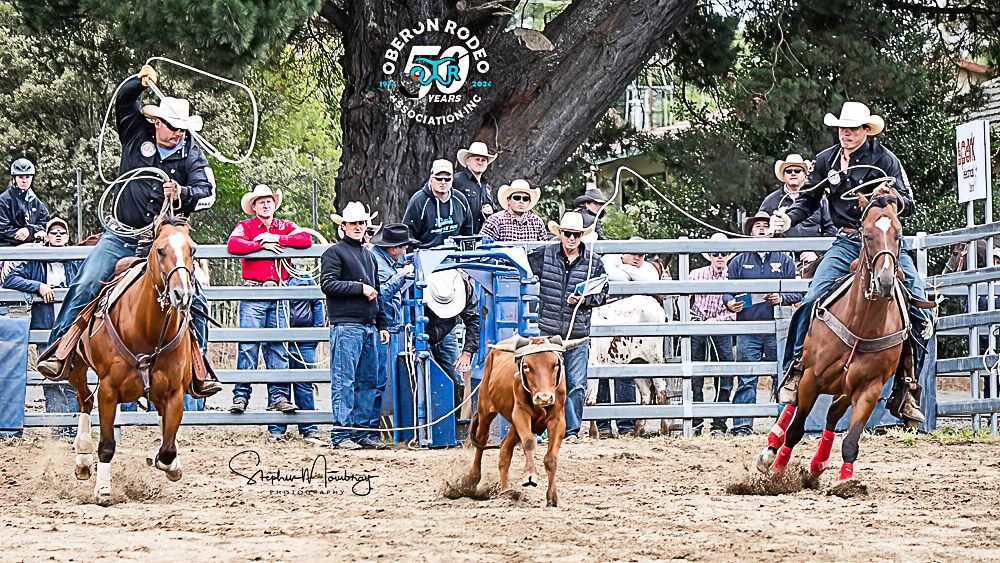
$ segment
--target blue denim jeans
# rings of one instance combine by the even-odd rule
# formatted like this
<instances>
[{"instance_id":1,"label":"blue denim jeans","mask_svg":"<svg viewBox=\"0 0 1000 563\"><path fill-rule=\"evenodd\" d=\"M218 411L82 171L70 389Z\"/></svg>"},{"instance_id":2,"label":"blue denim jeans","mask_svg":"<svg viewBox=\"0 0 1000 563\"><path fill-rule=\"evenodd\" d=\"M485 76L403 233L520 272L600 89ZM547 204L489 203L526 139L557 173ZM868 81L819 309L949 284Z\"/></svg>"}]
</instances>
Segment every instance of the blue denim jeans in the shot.
<instances>
[{"instance_id":1,"label":"blue denim jeans","mask_svg":"<svg viewBox=\"0 0 1000 563\"><path fill-rule=\"evenodd\" d=\"M589 348L590 344L589 340L582 344L564 353L564 362L566 377L567 396L565 408L566 428L566 436L578 436L582 423L582 416L584 407L589 357Z\"/></svg>"},{"instance_id":2,"label":"blue denim jeans","mask_svg":"<svg viewBox=\"0 0 1000 563\"><path fill-rule=\"evenodd\" d=\"M623 404L634 403L636 399L636 388L634 379L630 378L619 378L614 379L615 385L615 393L614 404ZM610 396L610 386L609 379L600 379L598 385L598 390L596 400L597 404L612 404ZM628 433L634 431L635 425L634 419L617 419L617 425L619 433ZM598 426L599 430L611 431L611 419L598 421Z\"/></svg>"},{"instance_id":3,"label":"blue denim jeans","mask_svg":"<svg viewBox=\"0 0 1000 563\"><path fill-rule=\"evenodd\" d=\"M111 232L105 232L81 266L78 276L69 288L57 318L50 334L49 346L66 333L80 311L95 298L101 288L102 284L113 276L115 265L121 258L136 256L136 239L121 237Z\"/></svg>"},{"instance_id":4,"label":"blue denim jeans","mask_svg":"<svg viewBox=\"0 0 1000 563\"><path fill-rule=\"evenodd\" d=\"M378 395L377 384L377 332L375 326L356 323L338 323L330 327L332 424L336 426L377 428L379 416L375 403ZM333 429L331 433L331 443L336 445L348 439L356 440L371 435L378 436L376 432L341 430Z\"/></svg>"},{"instance_id":5,"label":"blue denim jeans","mask_svg":"<svg viewBox=\"0 0 1000 563\"><path fill-rule=\"evenodd\" d=\"M456 325L454 329L444 336L441 341L430 345L432 355L435 360L448 376L452 380L454 392L454 402L453 406L457 406L462 400L464 393L464 380L463 375L456 370L453 366L460 356L462 351L459 345L458 337L456 332L460 325Z\"/></svg>"},{"instance_id":6,"label":"blue denim jeans","mask_svg":"<svg viewBox=\"0 0 1000 563\"><path fill-rule=\"evenodd\" d=\"M314 342L290 342L288 346L288 369L310 369L314 363L318 344ZM292 383L291 388L292 396L298 410L315 410L315 401L312 383ZM299 424L298 428L300 435L306 435L317 431L317 426L313 424ZM273 434L283 434L286 430L287 425L268 425L268 431Z\"/></svg>"},{"instance_id":7,"label":"blue denim jeans","mask_svg":"<svg viewBox=\"0 0 1000 563\"><path fill-rule=\"evenodd\" d=\"M722 362L733 362L733 337L728 335L716 335L712 336L691 336L691 347L692 361L697 362L713 361ZM715 377L715 387L717 391L716 402L726 403L730 401L733 388L733 377L729 376ZM704 377L692 377L692 389L693 401L697 403L704 402ZM714 418L711 425L712 430L726 431L726 418ZM703 419L697 418L692 421L694 427L698 427L703 423Z\"/></svg>"},{"instance_id":8,"label":"blue denim jeans","mask_svg":"<svg viewBox=\"0 0 1000 563\"><path fill-rule=\"evenodd\" d=\"M837 280L848 274L851 263L860 256L860 240L839 234L832 246L824 255L809 285L809 289L802 301L802 305L794 312L790 322L789 335L783 355L782 371L786 372L794 359L801 357L804 342L808 329L814 303L828 295L834 288ZM926 300L924 284L911 257L905 251L900 253L899 264L904 275L907 288L917 299ZM912 308L910 312L917 334L922 328L925 317L921 310Z\"/></svg>"},{"instance_id":9,"label":"blue denim jeans","mask_svg":"<svg viewBox=\"0 0 1000 563\"><path fill-rule=\"evenodd\" d=\"M776 361L776 336L768 334L752 334L750 335L738 335L736 340L737 362L753 362ZM735 404L756 404L758 376L739 376L739 383L732 401ZM733 419L733 430L740 428L752 429L753 417Z\"/></svg>"},{"instance_id":10,"label":"blue denim jeans","mask_svg":"<svg viewBox=\"0 0 1000 563\"><path fill-rule=\"evenodd\" d=\"M241 301L239 305L239 327L244 328L287 328L287 304L279 301ZM237 370L256 370L258 366L258 353L263 348L264 361L268 370L288 369L289 365L288 354L284 342L275 341L271 342L240 342L237 364ZM272 405L280 399L291 400L290 384L267 384L268 405ZM241 383L234 386L234 399L240 398L249 402L252 390L249 383Z\"/></svg>"}]
</instances>

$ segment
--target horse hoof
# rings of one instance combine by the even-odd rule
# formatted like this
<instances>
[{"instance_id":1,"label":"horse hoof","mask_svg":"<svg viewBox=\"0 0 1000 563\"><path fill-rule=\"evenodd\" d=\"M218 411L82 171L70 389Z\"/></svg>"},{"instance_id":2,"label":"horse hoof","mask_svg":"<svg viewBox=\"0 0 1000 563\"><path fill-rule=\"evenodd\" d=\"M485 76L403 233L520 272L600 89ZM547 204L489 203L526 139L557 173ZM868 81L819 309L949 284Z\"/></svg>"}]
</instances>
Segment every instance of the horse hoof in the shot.
<instances>
[{"instance_id":1,"label":"horse hoof","mask_svg":"<svg viewBox=\"0 0 1000 563\"><path fill-rule=\"evenodd\" d=\"M810 473L812 477L817 478L821 476L828 467L829 464L824 462L825 463L812 463L810 466Z\"/></svg>"},{"instance_id":2,"label":"horse hoof","mask_svg":"<svg viewBox=\"0 0 1000 563\"><path fill-rule=\"evenodd\" d=\"M757 460L757 468L760 473L764 474L768 473L777 455L777 451L769 447L765 447L760 453Z\"/></svg>"},{"instance_id":3,"label":"horse hoof","mask_svg":"<svg viewBox=\"0 0 1000 563\"><path fill-rule=\"evenodd\" d=\"M169 481L174 482L179 481L182 477L182 470L178 469L177 471L165 471L165 474Z\"/></svg>"},{"instance_id":4,"label":"horse hoof","mask_svg":"<svg viewBox=\"0 0 1000 563\"><path fill-rule=\"evenodd\" d=\"M94 493L94 498L99 501L108 499L111 495L111 491L110 487L96 487Z\"/></svg>"},{"instance_id":5,"label":"horse hoof","mask_svg":"<svg viewBox=\"0 0 1000 563\"><path fill-rule=\"evenodd\" d=\"M77 479L82 480L87 480L91 477L92 473L93 458L92 454L76 454L75 467L75 474Z\"/></svg>"},{"instance_id":6,"label":"horse hoof","mask_svg":"<svg viewBox=\"0 0 1000 563\"><path fill-rule=\"evenodd\" d=\"M533 475L528 475L524 480L521 487L537 487L538 485L537 478Z\"/></svg>"}]
</instances>

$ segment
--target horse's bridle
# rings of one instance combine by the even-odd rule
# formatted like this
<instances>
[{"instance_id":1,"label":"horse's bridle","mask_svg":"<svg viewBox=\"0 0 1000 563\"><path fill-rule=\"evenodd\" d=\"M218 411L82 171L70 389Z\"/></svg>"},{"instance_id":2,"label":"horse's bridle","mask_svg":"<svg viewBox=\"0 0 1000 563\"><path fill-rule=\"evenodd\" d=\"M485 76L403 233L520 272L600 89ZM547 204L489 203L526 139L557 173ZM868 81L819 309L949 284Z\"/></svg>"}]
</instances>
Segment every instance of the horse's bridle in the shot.
<instances>
[{"instance_id":1,"label":"horse's bridle","mask_svg":"<svg viewBox=\"0 0 1000 563\"><path fill-rule=\"evenodd\" d=\"M187 273L188 280L193 288L194 280L194 275L192 270L185 265L178 265L165 274L164 274L157 258L157 268L160 272L160 280L162 284L162 290L160 286L154 285L157 295L157 302L160 306L162 311L166 311L169 305L169 282L172 277L182 271Z\"/></svg>"},{"instance_id":2,"label":"horse's bridle","mask_svg":"<svg viewBox=\"0 0 1000 563\"><path fill-rule=\"evenodd\" d=\"M873 199L863 211L861 217L862 228L858 231L861 241L861 253L860 257L867 267L869 274L869 283L865 293L865 298L870 301L874 300L875 286L875 264L881 256L886 255L892 260L894 275L898 275L900 270L899 255L902 251L902 240L897 241L897 247L895 252L889 249L883 249L878 251L867 262L865 258L868 254L867 246L865 242L863 225L865 216L872 207L875 200Z\"/></svg>"}]
</instances>

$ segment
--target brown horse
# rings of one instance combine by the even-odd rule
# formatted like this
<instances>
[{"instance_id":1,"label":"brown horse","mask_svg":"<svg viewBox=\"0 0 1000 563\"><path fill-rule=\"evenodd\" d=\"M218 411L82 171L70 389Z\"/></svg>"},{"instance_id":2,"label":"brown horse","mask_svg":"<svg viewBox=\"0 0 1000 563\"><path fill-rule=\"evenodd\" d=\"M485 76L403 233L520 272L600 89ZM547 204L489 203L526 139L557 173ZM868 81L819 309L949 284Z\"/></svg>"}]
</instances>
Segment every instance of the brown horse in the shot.
<instances>
[{"instance_id":1,"label":"brown horse","mask_svg":"<svg viewBox=\"0 0 1000 563\"><path fill-rule=\"evenodd\" d=\"M879 398L881 390L897 368L909 327L907 312L896 300L901 273L898 259L901 251L902 231L891 196L878 197L871 201L859 194L858 204L862 211L861 248L857 271L847 291L824 310L822 301L817 302L817 314L805 340L803 356L804 373L798 389L798 408L787 404L768 439L769 444L758 457L758 469L780 475L785 472L793 448L802 439L806 420L819 394L830 394L835 398L828 411L825 429L810 467L811 473L817 477L826 469L832 446L836 424L850 406L852 410L848 431L842 446L843 465L840 474L841 482L852 477L862 432Z\"/></svg>"},{"instance_id":2,"label":"brown horse","mask_svg":"<svg viewBox=\"0 0 1000 563\"><path fill-rule=\"evenodd\" d=\"M194 290L192 278L194 245L185 222L180 219L166 219L158 225L143 273L109 308L92 318L79 343L69 380L77 391L81 413L75 445L77 478L89 480L92 462L91 414L95 394L99 405L100 431L95 498L109 497L111 493L110 464L115 452L114 425L118 403L134 401L145 395L159 413L162 442L158 452L150 464L165 472L168 479L176 482L183 474L177 454L176 436L183 412L183 395L191 380L194 343L192 334L188 327ZM87 364L93 367L99 378L97 390L92 395L86 381Z\"/></svg>"}]
</instances>

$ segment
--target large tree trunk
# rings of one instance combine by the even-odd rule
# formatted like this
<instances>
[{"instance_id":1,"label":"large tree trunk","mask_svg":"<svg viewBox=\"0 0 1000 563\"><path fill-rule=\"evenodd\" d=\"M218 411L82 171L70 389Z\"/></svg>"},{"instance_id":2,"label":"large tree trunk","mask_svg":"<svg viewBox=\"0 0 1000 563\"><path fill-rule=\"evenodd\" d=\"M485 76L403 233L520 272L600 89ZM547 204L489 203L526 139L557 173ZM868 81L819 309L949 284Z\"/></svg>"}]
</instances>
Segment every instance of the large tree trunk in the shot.
<instances>
[{"instance_id":1,"label":"large tree trunk","mask_svg":"<svg viewBox=\"0 0 1000 563\"><path fill-rule=\"evenodd\" d=\"M436 1L369 2L362 0L348 0L343 11L328 0L320 14L343 32L345 89L341 103L344 147L337 187L337 207L356 200L371 204L387 222L400 219L409 197L427 180L430 162L436 158L456 159L456 151L480 139L500 154L486 174L495 187L519 177L539 186L554 178L574 150L588 137L603 114L694 5L697 0L575 0L542 30L553 45L552 51L532 51L512 32L502 32L511 16L494 14L506 8L507 15L519 2L470 0L455 3ZM453 19L482 40L490 63L489 79L494 87L476 91L484 98L471 116L451 124L423 125L395 110L387 92L378 88L385 49L400 30L413 27L429 18ZM428 103L427 111L439 109Z\"/></svg>"}]
</instances>

